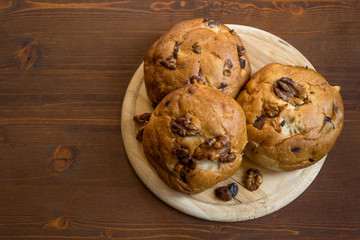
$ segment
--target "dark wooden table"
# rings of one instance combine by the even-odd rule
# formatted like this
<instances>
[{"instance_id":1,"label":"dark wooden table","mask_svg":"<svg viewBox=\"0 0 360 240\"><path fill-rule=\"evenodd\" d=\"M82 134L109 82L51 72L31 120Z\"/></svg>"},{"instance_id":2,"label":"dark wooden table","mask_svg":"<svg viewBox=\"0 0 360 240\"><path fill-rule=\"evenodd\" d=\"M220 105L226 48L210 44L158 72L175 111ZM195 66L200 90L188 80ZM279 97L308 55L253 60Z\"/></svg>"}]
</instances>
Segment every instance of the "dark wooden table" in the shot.
<instances>
[{"instance_id":1,"label":"dark wooden table","mask_svg":"<svg viewBox=\"0 0 360 240\"><path fill-rule=\"evenodd\" d=\"M360 7L358 0L304 1L299 2L251 1L165 1L160 2L139 0L132 1L70 0L0 0L0 239L213 239L360 239L360 170L359 166L360 118ZM303 194L288 206L270 215L251 221L232 223L208 222L185 215L162 202L145 187L131 167L124 149L120 123L122 103L130 79L143 60L143 56L152 43L177 22L197 17L208 17L225 23L242 24L262 29L281 37L302 52L322 75L333 85L340 85L345 107L345 126L317 178Z\"/></svg>"}]
</instances>

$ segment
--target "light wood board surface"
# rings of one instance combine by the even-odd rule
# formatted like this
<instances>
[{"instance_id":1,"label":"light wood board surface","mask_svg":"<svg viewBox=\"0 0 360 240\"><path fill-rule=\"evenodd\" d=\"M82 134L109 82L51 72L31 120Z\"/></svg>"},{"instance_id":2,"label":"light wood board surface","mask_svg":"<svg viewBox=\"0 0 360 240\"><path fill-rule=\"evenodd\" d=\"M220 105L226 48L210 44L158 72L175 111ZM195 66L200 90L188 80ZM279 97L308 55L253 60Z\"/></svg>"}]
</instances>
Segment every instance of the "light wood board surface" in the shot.
<instances>
[{"instance_id":1,"label":"light wood board surface","mask_svg":"<svg viewBox=\"0 0 360 240\"><path fill-rule=\"evenodd\" d=\"M212 188L196 195L184 195L173 190L164 183L158 176L143 154L141 142L136 140L137 127L132 119L134 115L154 111L147 96L143 80L143 64L141 64L134 75L129 85L123 102L121 123L123 140L128 158L137 174L144 183L156 196L169 205L187 214L206 220L230 222L235 221L242 221L257 218L274 212L285 206L297 198L313 181L324 163L326 156L316 164L308 168L289 172L277 172L265 169L245 158L239 170L230 178L219 183ZM265 31L245 26L226 24L229 28L234 29L243 40L252 68L252 75L259 69L269 63L275 62L284 64L313 67L309 61L297 50L285 41ZM263 183L258 190L252 192L243 187L243 183L246 170L251 167L258 168L263 175ZM233 182L239 183L239 193L235 198L228 202L217 200L213 190L220 186L225 186Z\"/></svg>"}]
</instances>

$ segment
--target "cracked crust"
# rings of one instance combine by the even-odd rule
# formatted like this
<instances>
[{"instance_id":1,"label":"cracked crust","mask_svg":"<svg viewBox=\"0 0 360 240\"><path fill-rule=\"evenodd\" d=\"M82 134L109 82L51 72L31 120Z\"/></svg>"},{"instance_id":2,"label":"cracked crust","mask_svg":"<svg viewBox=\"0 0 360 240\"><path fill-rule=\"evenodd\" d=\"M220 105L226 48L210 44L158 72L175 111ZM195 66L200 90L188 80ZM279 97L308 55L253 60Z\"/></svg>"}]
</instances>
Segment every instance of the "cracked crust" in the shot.
<instances>
[{"instance_id":1,"label":"cracked crust","mask_svg":"<svg viewBox=\"0 0 360 240\"><path fill-rule=\"evenodd\" d=\"M251 69L246 53L241 52L241 59L246 61L244 70L240 65L238 47L244 46L239 36L224 25L207 27L209 22L204 22L204 19L194 19L192 20L184 21L177 24L154 43L147 53L144 60L144 79L147 93L150 100L154 103L159 103L163 97L172 91L181 87L193 77L201 76L203 82L207 85L220 90L236 99L242 85L243 87L250 77ZM163 61L172 55L177 55L172 60L176 59L176 68L172 69L165 67ZM229 58L232 64L231 69L225 69L225 63ZM176 53L174 54L174 45L180 44Z\"/></svg>"},{"instance_id":2,"label":"cracked crust","mask_svg":"<svg viewBox=\"0 0 360 240\"><path fill-rule=\"evenodd\" d=\"M177 191L189 194L197 193L210 188L217 183L232 176L240 166L242 159L242 151L247 142L246 124L245 115L239 104L231 97L217 90L204 85L187 85L168 94L158 105L152 114L149 121L144 130L143 139L143 149L146 157L164 182ZM195 149L205 142L219 136L224 136L228 137L229 141L230 152L235 154L236 158L231 162L221 162L219 159L211 160L206 159L196 160L196 168L187 172L182 176L180 174L185 166L179 165L179 160L174 153L174 149L181 147L188 149L190 157L194 155ZM187 114L191 119L191 123L199 130L196 135L182 137L171 131L171 124L178 118Z\"/></svg>"},{"instance_id":3,"label":"cracked crust","mask_svg":"<svg viewBox=\"0 0 360 240\"><path fill-rule=\"evenodd\" d=\"M303 168L312 165L322 158L329 152L343 128L344 114L342 99L340 93L340 87L329 85L325 79L318 73L314 70L301 67L288 66L279 64L269 64L258 71L247 84L245 90L241 92L237 100L243 108L247 119L247 127L249 142L245 151L245 155L255 162L270 169L281 171L288 171ZM307 96L305 103L301 105L294 105L279 98L274 92L274 84L282 77L291 78L295 83L303 88ZM263 107L270 103L277 105L281 112L275 117L268 117ZM265 116L265 123L261 130L255 127L254 123L259 116Z\"/></svg>"}]
</instances>

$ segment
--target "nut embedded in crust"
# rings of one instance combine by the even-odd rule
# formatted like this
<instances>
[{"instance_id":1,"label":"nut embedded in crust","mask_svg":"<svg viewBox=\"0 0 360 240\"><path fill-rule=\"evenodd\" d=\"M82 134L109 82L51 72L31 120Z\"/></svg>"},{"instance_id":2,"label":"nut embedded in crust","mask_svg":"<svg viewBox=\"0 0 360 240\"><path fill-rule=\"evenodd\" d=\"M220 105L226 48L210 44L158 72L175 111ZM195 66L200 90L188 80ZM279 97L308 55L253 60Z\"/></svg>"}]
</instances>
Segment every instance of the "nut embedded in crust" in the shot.
<instances>
[{"instance_id":1,"label":"nut embedded in crust","mask_svg":"<svg viewBox=\"0 0 360 240\"><path fill-rule=\"evenodd\" d=\"M274 85L274 91L276 95L277 96L283 100L286 101L295 106L304 104L307 98L307 95L303 88L295 83L291 78L281 77Z\"/></svg>"},{"instance_id":2,"label":"nut embedded in crust","mask_svg":"<svg viewBox=\"0 0 360 240\"><path fill-rule=\"evenodd\" d=\"M198 130L196 126L192 123L191 122L191 118L189 114L187 114L178 118L173 122L171 126L171 130L173 133L178 135L182 137L189 136L193 136L197 134L198 132Z\"/></svg>"},{"instance_id":3,"label":"nut embedded in crust","mask_svg":"<svg viewBox=\"0 0 360 240\"><path fill-rule=\"evenodd\" d=\"M201 144L195 149L193 157L196 159L200 160L207 159L211 161L216 161L214 160L222 159L225 163L228 159L229 162L235 160L232 156L228 156L229 154L230 149L231 149L229 145L229 137L226 135L223 135L207 140Z\"/></svg>"}]
</instances>

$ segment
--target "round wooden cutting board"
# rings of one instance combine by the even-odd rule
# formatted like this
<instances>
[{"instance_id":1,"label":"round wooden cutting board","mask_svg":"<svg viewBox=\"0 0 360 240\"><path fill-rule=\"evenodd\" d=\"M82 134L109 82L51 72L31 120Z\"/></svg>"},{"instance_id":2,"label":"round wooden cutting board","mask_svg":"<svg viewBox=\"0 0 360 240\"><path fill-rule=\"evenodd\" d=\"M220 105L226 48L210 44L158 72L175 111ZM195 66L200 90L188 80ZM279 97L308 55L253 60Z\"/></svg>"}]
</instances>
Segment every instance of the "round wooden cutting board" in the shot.
<instances>
[{"instance_id":1,"label":"round wooden cutting board","mask_svg":"<svg viewBox=\"0 0 360 240\"><path fill-rule=\"evenodd\" d=\"M274 212L287 205L299 196L312 182L320 170L326 157L311 167L290 172L277 172L265 169L245 158L239 170L230 178L219 183L212 188L199 194L193 195L184 195L173 190L161 180L146 159L142 150L142 143L136 140L137 127L133 121L133 116L147 112L153 112L152 105L148 99L144 84L142 64L135 73L129 85L123 102L121 123L123 140L128 157L135 171L147 187L160 199L171 206L187 214L203 219L215 221L240 221L257 218ZM230 29L234 29L243 40L252 68L252 74L267 64L275 62L284 64L313 67L309 61L298 51L285 41L265 31L241 25L227 25ZM244 178L247 169L252 167L259 169L263 176L263 183L258 190L252 192L247 190L243 185ZM214 190L220 186L226 186L234 181L239 184L239 194L229 202L220 201L215 197Z\"/></svg>"}]
</instances>

